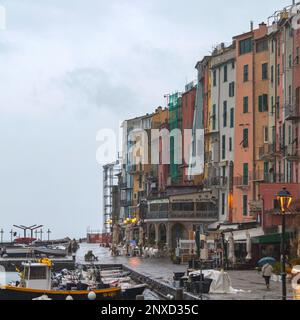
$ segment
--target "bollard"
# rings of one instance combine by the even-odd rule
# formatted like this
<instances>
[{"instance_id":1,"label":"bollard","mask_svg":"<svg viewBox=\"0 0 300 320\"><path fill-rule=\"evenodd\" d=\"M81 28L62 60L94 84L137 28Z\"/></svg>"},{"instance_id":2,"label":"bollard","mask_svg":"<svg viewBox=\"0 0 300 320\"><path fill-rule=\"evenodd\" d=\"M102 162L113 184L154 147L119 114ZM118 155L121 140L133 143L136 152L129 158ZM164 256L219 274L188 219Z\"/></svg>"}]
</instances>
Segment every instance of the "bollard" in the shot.
<instances>
[{"instance_id":1,"label":"bollard","mask_svg":"<svg viewBox=\"0 0 300 320\"><path fill-rule=\"evenodd\" d=\"M175 300L182 300L180 301L184 300L183 297L183 289L182 288L178 288L177 290L176 288L176 293Z\"/></svg>"},{"instance_id":2,"label":"bollard","mask_svg":"<svg viewBox=\"0 0 300 320\"><path fill-rule=\"evenodd\" d=\"M145 300L143 295L137 295L136 298L136 300Z\"/></svg>"}]
</instances>

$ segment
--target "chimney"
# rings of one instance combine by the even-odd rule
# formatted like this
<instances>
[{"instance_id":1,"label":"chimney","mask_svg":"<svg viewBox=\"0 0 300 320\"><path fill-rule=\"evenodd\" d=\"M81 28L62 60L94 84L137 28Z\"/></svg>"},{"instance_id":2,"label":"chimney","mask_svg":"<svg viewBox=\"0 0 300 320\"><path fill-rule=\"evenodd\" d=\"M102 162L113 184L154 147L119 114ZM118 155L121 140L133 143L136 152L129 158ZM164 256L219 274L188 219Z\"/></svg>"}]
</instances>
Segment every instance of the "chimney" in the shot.
<instances>
[{"instance_id":1,"label":"chimney","mask_svg":"<svg viewBox=\"0 0 300 320\"><path fill-rule=\"evenodd\" d=\"M254 27L254 22L252 21L250 21L250 30L253 31Z\"/></svg>"}]
</instances>

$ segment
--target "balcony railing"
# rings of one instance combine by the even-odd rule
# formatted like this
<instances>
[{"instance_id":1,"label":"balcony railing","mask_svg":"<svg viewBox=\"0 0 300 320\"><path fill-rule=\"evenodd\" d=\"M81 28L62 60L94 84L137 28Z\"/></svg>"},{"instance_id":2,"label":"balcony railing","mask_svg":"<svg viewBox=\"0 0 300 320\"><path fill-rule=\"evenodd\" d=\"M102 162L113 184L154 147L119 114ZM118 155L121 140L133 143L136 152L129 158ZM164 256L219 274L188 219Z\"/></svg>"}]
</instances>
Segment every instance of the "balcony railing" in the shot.
<instances>
[{"instance_id":1,"label":"balcony railing","mask_svg":"<svg viewBox=\"0 0 300 320\"><path fill-rule=\"evenodd\" d=\"M250 187L250 176L248 175L246 176L242 176L234 177L233 181L233 185L237 187L238 188L242 189L246 189Z\"/></svg>"},{"instance_id":2,"label":"balcony railing","mask_svg":"<svg viewBox=\"0 0 300 320\"><path fill-rule=\"evenodd\" d=\"M169 218L176 219L184 218L191 219L204 219L213 220L218 219L218 211L216 210L208 210L204 211L189 212L177 211L173 211L169 213Z\"/></svg>"},{"instance_id":3,"label":"balcony railing","mask_svg":"<svg viewBox=\"0 0 300 320\"><path fill-rule=\"evenodd\" d=\"M138 169L138 166L136 165L132 165L130 166L129 167L129 172L130 174L134 174L137 173Z\"/></svg>"},{"instance_id":4,"label":"balcony railing","mask_svg":"<svg viewBox=\"0 0 300 320\"><path fill-rule=\"evenodd\" d=\"M299 147L295 144L291 145L289 145L285 147L284 152L284 156L287 160L292 161L299 162L300 160L300 156Z\"/></svg>"},{"instance_id":5,"label":"balcony railing","mask_svg":"<svg viewBox=\"0 0 300 320\"><path fill-rule=\"evenodd\" d=\"M274 158L276 155L276 149L275 144L264 144L263 146L259 147L259 159L261 160L265 160Z\"/></svg>"},{"instance_id":6,"label":"balcony railing","mask_svg":"<svg viewBox=\"0 0 300 320\"><path fill-rule=\"evenodd\" d=\"M300 106L290 105L289 104L284 107L285 114L285 118L287 121L291 121L300 120Z\"/></svg>"},{"instance_id":7,"label":"balcony railing","mask_svg":"<svg viewBox=\"0 0 300 320\"><path fill-rule=\"evenodd\" d=\"M133 206L133 201L131 200L121 200L120 203L121 207L129 207Z\"/></svg>"},{"instance_id":8,"label":"balcony railing","mask_svg":"<svg viewBox=\"0 0 300 320\"><path fill-rule=\"evenodd\" d=\"M206 211L186 212L181 211L163 212L148 212L146 215L146 219L149 220L171 219L194 219L213 220L217 220L218 218L218 211L216 210L208 210Z\"/></svg>"},{"instance_id":9,"label":"balcony railing","mask_svg":"<svg viewBox=\"0 0 300 320\"><path fill-rule=\"evenodd\" d=\"M212 177L204 180L203 183L206 188L210 187L225 188L228 186L228 181L229 181L228 177Z\"/></svg>"},{"instance_id":10,"label":"balcony railing","mask_svg":"<svg viewBox=\"0 0 300 320\"><path fill-rule=\"evenodd\" d=\"M168 219L169 214L167 213L169 212L150 212L146 214L146 219L149 220L155 220Z\"/></svg>"},{"instance_id":11,"label":"balcony railing","mask_svg":"<svg viewBox=\"0 0 300 320\"><path fill-rule=\"evenodd\" d=\"M120 184L120 188L123 190L130 189L130 187L128 187L127 182L121 182Z\"/></svg>"}]
</instances>

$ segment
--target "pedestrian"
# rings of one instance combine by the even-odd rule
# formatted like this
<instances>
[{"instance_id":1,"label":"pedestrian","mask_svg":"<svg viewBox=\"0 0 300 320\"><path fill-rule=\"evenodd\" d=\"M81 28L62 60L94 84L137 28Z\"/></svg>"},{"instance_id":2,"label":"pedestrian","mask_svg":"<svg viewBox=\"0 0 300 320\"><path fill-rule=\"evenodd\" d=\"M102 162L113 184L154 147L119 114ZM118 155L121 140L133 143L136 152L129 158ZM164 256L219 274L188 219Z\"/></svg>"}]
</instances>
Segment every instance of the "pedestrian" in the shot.
<instances>
[{"instance_id":1,"label":"pedestrian","mask_svg":"<svg viewBox=\"0 0 300 320\"><path fill-rule=\"evenodd\" d=\"M271 264L267 263L262 267L262 275L265 280L266 285L268 290L270 289L270 282L271 276L273 272L273 268Z\"/></svg>"}]
</instances>

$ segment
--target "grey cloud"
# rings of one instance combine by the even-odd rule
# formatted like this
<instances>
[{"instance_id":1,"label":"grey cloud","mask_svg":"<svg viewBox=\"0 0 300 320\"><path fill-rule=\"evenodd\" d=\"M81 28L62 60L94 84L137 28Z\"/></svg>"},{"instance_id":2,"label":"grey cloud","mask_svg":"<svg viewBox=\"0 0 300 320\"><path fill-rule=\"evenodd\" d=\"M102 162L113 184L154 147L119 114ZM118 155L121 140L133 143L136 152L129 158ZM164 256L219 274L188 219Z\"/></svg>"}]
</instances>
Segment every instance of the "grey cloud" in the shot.
<instances>
[{"instance_id":1,"label":"grey cloud","mask_svg":"<svg viewBox=\"0 0 300 320\"><path fill-rule=\"evenodd\" d=\"M63 83L65 87L65 93L68 97L73 96L73 100L77 101L77 105L84 107L95 107L101 109L109 108L114 112L121 112L127 110L134 109L138 103L137 93L134 92L130 87L113 82L109 74L102 70L97 68L78 68L67 73L63 79Z\"/></svg>"}]
</instances>

